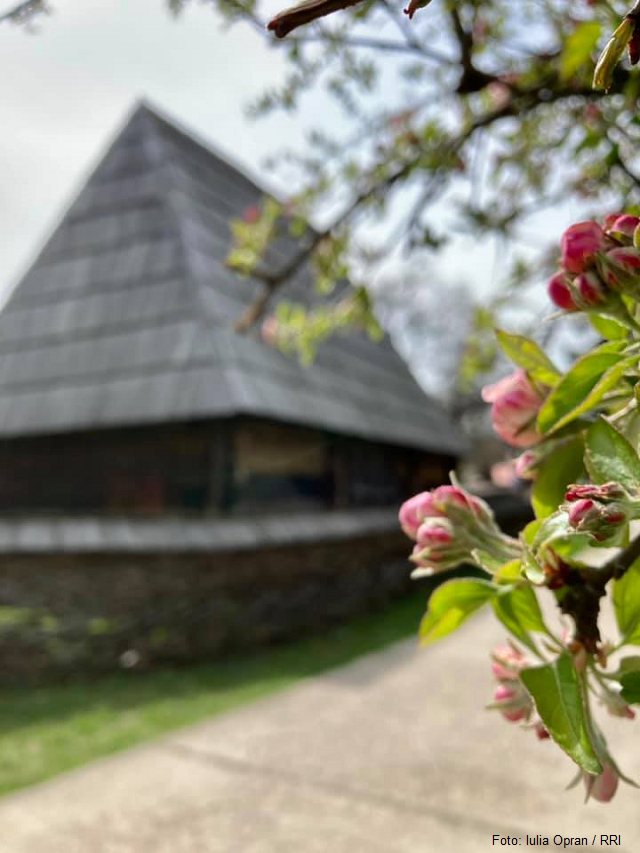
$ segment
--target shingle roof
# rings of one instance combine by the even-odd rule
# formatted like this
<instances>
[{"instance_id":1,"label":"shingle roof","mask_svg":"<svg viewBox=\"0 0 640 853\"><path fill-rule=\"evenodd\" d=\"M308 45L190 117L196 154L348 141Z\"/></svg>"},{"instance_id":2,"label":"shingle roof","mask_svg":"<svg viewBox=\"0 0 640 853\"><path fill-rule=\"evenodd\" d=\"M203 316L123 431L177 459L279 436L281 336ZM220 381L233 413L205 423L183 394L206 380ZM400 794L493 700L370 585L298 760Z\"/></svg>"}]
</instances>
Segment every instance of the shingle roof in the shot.
<instances>
[{"instance_id":1,"label":"shingle roof","mask_svg":"<svg viewBox=\"0 0 640 853\"><path fill-rule=\"evenodd\" d=\"M237 277L224 266L231 239L228 221L259 201L264 193L235 167L144 104L137 107L0 314L0 437L243 414L268 417L397 444L458 453L465 442L440 405L424 394L388 341L376 345L358 332L324 346L310 369L263 344L257 332L236 334L232 323L258 291L259 284ZM311 290L310 272L303 270L288 291L306 296ZM282 259L289 246L275 246Z\"/></svg>"}]
</instances>

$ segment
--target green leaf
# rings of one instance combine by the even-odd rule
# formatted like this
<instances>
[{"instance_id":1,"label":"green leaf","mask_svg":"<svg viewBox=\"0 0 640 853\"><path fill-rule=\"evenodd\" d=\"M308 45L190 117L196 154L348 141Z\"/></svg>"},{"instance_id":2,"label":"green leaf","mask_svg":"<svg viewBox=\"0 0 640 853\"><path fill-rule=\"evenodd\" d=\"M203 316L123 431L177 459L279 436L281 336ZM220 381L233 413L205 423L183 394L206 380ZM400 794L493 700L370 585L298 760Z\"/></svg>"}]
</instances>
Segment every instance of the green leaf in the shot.
<instances>
[{"instance_id":1,"label":"green leaf","mask_svg":"<svg viewBox=\"0 0 640 853\"><path fill-rule=\"evenodd\" d=\"M617 383L620 377L610 378L603 375L624 359L619 350L625 346L625 341L608 342L577 360L549 395L539 411L537 421L538 428L544 435L560 428L599 402L604 394Z\"/></svg>"},{"instance_id":2,"label":"green leaf","mask_svg":"<svg viewBox=\"0 0 640 853\"><path fill-rule=\"evenodd\" d=\"M507 591L501 592L492 600L492 605L497 617L513 635L529 648L536 652L536 646L530 635L529 631L546 632L536 595L531 587L525 584Z\"/></svg>"},{"instance_id":3,"label":"green leaf","mask_svg":"<svg viewBox=\"0 0 640 853\"><path fill-rule=\"evenodd\" d=\"M565 425L579 416L592 410L599 406L606 394L617 386L625 373L631 368L635 368L638 363L637 355L622 360L608 369L581 403L556 423L554 430L560 429Z\"/></svg>"},{"instance_id":4,"label":"green leaf","mask_svg":"<svg viewBox=\"0 0 640 853\"><path fill-rule=\"evenodd\" d=\"M552 362L536 342L524 336L509 333L503 330L496 329L495 334L501 348L507 357L515 364L523 368L533 379L550 386L554 386L560 379L561 375Z\"/></svg>"},{"instance_id":5,"label":"green leaf","mask_svg":"<svg viewBox=\"0 0 640 853\"><path fill-rule=\"evenodd\" d=\"M624 700L630 704L640 704L640 672L631 672L626 674L621 678L620 682L622 686L621 695Z\"/></svg>"},{"instance_id":6,"label":"green leaf","mask_svg":"<svg viewBox=\"0 0 640 853\"><path fill-rule=\"evenodd\" d=\"M527 524L521 534L522 538L527 545L533 545L543 525L543 520L537 519Z\"/></svg>"},{"instance_id":7,"label":"green leaf","mask_svg":"<svg viewBox=\"0 0 640 853\"><path fill-rule=\"evenodd\" d=\"M612 675L619 680L625 675L634 672L640 672L640 656L634 656L632 655L620 660L618 670L614 673Z\"/></svg>"},{"instance_id":8,"label":"green leaf","mask_svg":"<svg viewBox=\"0 0 640 853\"><path fill-rule=\"evenodd\" d=\"M613 582L613 602L616 619L623 644L640 645L640 559L637 559L629 568L622 577Z\"/></svg>"},{"instance_id":9,"label":"green leaf","mask_svg":"<svg viewBox=\"0 0 640 853\"><path fill-rule=\"evenodd\" d=\"M620 433L602 417L587 430L584 459L587 470L594 482L600 484L614 480L629 489L634 490L640 485L640 460L636 452L626 438Z\"/></svg>"},{"instance_id":10,"label":"green leaf","mask_svg":"<svg viewBox=\"0 0 640 853\"><path fill-rule=\"evenodd\" d=\"M580 478L584 469L583 457L584 453L584 445L581 438L577 438L561 446L538 466L538 475L533 486L531 498L534 511L537 518L545 518L553 514L564 500L567 485L577 482Z\"/></svg>"},{"instance_id":11,"label":"green leaf","mask_svg":"<svg viewBox=\"0 0 640 853\"><path fill-rule=\"evenodd\" d=\"M598 774L603 771L591 739L585 712L581 686L571 658L568 654L563 654L552 663L523 670L520 675L522 681L534 700L540 718L554 740L582 769L591 774Z\"/></svg>"},{"instance_id":12,"label":"green leaf","mask_svg":"<svg viewBox=\"0 0 640 853\"><path fill-rule=\"evenodd\" d=\"M597 45L602 29L602 24L597 21L586 21L579 24L573 32L566 40L560 58L560 76L562 81L568 80L576 71L589 62L592 53Z\"/></svg>"},{"instance_id":13,"label":"green leaf","mask_svg":"<svg viewBox=\"0 0 640 853\"><path fill-rule=\"evenodd\" d=\"M496 594L496 587L488 581L469 579L448 581L436 589L429 599L428 609L422 620L419 633L421 641L425 645L442 638L456 630L464 621Z\"/></svg>"},{"instance_id":14,"label":"green leaf","mask_svg":"<svg viewBox=\"0 0 640 853\"><path fill-rule=\"evenodd\" d=\"M511 584L515 581L522 580L522 567L521 560L516 559L502 565L494 574L494 581L500 583L507 583Z\"/></svg>"},{"instance_id":15,"label":"green leaf","mask_svg":"<svg viewBox=\"0 0 640 853\"><path fill-rule=\"evenodd\" d=\"M492 576L493 575L500 570L504 563L504 560L500 560L489 553L480 549L473 549L471 552L471 556L474 562Z\"/></svg>"},{"instance_id":16,"label":"green leaf","mask_svg":"<svg viewBox=\"0 0 640 853\"><path fill-rule=\"evenodd\" d=\"M600 335L604 338L611 341L626 340L629 336L629 330L620 323L614 320L592 312L589 316L591 324ZM596 135L598 143L600 142L600 135Z\"/></svg>"}]
</instances>

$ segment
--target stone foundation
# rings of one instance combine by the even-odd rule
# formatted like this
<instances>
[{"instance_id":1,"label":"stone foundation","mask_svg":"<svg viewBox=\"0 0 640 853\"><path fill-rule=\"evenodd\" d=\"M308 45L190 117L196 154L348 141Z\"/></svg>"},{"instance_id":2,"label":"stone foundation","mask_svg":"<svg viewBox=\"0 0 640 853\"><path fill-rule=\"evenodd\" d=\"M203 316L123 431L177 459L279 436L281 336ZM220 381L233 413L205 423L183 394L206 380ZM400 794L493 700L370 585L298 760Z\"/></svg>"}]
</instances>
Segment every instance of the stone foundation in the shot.
<instances>
[{"instance_id":1,"label":"stone foundation","mask_svg":"<svg viewBox=\"0 0 640 853\"><path fill-rule=\"evenodd\" d=\"M347 539L217 553L179 552L165 553L7 553L0 557L0 677L4 682L32 680L78 672L113 669L123 665L150 666L156 664L187 663L223 655L229 651L259 646L316 631L381 605L410 586L407 539L396 530Z\"/></svg>"}]
</instances>

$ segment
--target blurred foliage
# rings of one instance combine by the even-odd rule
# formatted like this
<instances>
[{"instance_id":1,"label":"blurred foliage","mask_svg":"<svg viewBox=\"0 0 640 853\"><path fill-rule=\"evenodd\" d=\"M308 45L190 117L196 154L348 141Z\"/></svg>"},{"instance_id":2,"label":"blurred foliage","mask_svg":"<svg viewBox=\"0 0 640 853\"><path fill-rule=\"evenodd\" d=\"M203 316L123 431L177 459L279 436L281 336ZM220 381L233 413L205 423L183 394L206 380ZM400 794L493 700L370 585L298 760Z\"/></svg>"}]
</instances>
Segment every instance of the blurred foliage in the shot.
<instances>
[{"instance_id":1,"label":"blurred foliage","mask_svg":"<svg viewBox=\"0 0 640 853\"><path fill-rule=\"evenodd\" d=\"M263 93L250 108L254 115L295 108L321 90L334 98L343 114L340 134L330 134L321 115L303 151L282 151L269 164L288 176L290 185L299 188L279 211L314 270L320 295L332 294L338 281L352 281L357 288L370 286L382 260L395 252L400 260L416 252L439 253L459 234L501 238L506 262L499 272L503 289L491 304L470 293L476 307L461 374L468 385L478 371L491 367L495 351L488 338L497 315L534 281L538 286L554 265L555 258L525 245L525 260L510 253L532 216L559 203L574 203L594 216L640 203L638 101L640 77L623 62L615 67L609 93L593 90L591 83L597 56L629 8L624 2L569 2L565 0L531 0L516 4L500 0L436 0L409 21L398 4L379 0L336 13L271 44L287 53L288 71L280 85ZM265 261L268 242L279 231L271 201L255 222L234 226L236 241L230 265L267 282L272 290L286 283L290 269ZM291 349L291 341L304 339L303 357L308 358L316 343L341 327L330 307L310 310L300 307L279 314L280 343ZM210 4L257 27L265 26L259 3L248 6L226 0L210 0ZM318 234L305 226L327 208L337 213ZM383 236L372 253L365 238L373 224ZM443 287L430 276L424 287ZM302 335L303 317L309 326Z\"/></svg>"}]
</instances>

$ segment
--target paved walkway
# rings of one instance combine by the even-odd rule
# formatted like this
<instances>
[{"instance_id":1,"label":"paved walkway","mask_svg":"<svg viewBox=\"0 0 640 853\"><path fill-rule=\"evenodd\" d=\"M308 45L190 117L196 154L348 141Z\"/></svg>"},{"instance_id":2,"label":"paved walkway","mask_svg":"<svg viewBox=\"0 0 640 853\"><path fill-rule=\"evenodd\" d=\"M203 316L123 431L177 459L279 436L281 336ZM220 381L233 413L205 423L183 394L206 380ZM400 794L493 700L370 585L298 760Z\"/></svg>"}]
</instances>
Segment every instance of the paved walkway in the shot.
<instances>
[{"instance_id":1,"label":"paved walkway","mask_svg":"<svg viewBox=\"0 0 640 853\"><path fill-rule=\"evenodd\" d=\"M301 684L287 692L66 775L0 801L0 852L5 853L348 853L472 853L511 848L492 844L493 834L516 836L525 847L527 835L547 835L552 850L554 835L587 837L591 850L611 850L600 845L600 834L621 835L620 851L640 850L640 792L624 786L611 805L582 804L582 789L562 790L573 774L573 765L552 745L482 709L492 693L487 654L490 644L505 638L488 613L475 619L463 631L427 651L407 642ZM611 725L613 746L627 772L640 779L640 723ZM624 739L633 741L633 751L624 748Z\"/></svg>"}]
</instances>

